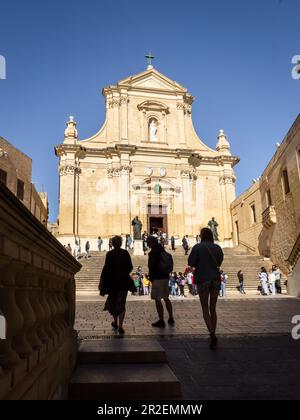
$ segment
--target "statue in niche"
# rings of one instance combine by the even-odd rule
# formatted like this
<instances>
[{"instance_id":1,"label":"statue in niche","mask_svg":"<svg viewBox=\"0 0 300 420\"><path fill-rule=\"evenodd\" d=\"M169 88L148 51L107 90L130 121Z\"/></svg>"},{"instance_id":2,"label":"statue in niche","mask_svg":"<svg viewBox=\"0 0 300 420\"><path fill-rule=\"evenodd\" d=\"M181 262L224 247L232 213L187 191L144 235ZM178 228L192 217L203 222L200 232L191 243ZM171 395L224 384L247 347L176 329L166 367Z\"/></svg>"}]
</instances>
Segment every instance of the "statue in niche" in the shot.
<instances>
[{"instance_id":1,"label":"statue in niche","mask_svg":"<svg viewBox=\"0 0 300 420\"><path fill-rule=\"evenodd\" d=\"M158 130L157 125L157 123L155 119L153 119L150 121L149 128L149 141L156 142L158 140L157 135Z\"/></svg>"}]
</instances>

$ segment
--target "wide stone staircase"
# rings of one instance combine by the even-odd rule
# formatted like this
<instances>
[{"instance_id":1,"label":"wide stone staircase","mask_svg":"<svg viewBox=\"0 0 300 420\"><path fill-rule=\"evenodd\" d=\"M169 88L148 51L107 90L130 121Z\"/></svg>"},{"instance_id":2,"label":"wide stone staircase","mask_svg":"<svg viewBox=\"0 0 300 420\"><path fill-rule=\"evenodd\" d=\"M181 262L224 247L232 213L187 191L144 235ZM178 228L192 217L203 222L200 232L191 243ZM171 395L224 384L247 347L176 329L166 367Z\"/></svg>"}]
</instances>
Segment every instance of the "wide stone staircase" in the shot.
<instances>
[{"instance_id":1,"label":"wide stone staircase","mask_svg":"<svg viewBox=\"0 0 300 420\"><path fill-rule=\"evenodd\" d=\"M81 343L77 357L77 365L69 387L69 399L74 400L101 400L105 399L112 400L143 399L178 399L181 395L181 386L179 381L168 365L165 351L155 339L138 339L116 338L108 340L86 340Z\"/></svg>"},{"instance_id":2,"label":"wide stone staircase","mask_svg":"<svg viewBox=\"0 0 300 420\"><path fill-rule=\"evenodd\" d=\"M237 274L239 270L243 270L245 282L244 282L246 291L257 290L258 282L258 274L262 265L268 270L271 266L271 261L265 261L262 257L253 255L241 248L237 247L233 248L223 248L224 260L222 266L222 270L228 274L227 290L237 290L238 283ZM98 293L98 286L101 272L104 264L106 252L91 252L91 257L87 259L83 258L79 260L83 267L76 276L76 290L78 295L85 294L94 294ZM185 256L182 248L178 247L175 252L168 250L173 256L174 264L174 271L183 272L187 266L187 256ZM148 272L147 262L148 256L134 256L131 254L134 269L141 265L144 273Z\"/></svg>"}]
</instances>

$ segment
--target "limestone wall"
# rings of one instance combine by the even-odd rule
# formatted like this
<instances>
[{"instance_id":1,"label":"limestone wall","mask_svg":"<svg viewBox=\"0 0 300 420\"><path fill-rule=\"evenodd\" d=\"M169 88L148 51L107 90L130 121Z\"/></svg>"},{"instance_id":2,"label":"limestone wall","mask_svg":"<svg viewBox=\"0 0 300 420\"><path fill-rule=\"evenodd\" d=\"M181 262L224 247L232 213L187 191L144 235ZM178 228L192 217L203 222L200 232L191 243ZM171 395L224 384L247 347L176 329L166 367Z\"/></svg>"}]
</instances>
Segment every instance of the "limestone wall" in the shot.
<instances>
[{"instance_id":1,"label":"limestone wall","mask_svg":"<svg viewBox=\"0 0 300 420\"><path fill-rule=\"evenodd\" d=\"M5 318L6 325L5 338L0 340L0 399L62 399L67 397L68 383L76 361L77 339L74 329L75 307L75 286L74 275L80 269L80 265L12 193L4 186L0 184L0 298L0 312Z\"/></svg>"},{"instance_id":2,"label":"limestone wall","mask_svg":"<svg viewBox=\"0 0 300 420\"><path fill-rule=\"evenodd\" d=\"M24 204L39 221L46 225L48 218L48 212L47 193L41 193L42 197L36 190L34 184L32 184L32 162L30 158L16 148L11 144L1 137L0 138L0 168L7 173L6 185L13 194L17 195L17 189L18 179L24 183L24 194L21 200Z\"/></svg>"},{"instance_id":3,"label":"limestone wall","mask_svg":"<svg viewBox=\"0 0 300 420\"><path fill-rule=\"evenodd\" d=\"M259 182L255 182L249 189L235 200L231 205L232 221L234 233L234 244L243 246L254 253L258 253L258 244L259 236L262 230L262 209L261 196L259 186ZM254 218L253 210L252 206L255 206L255 215L256 221Z\"/></svg>"},{"instance_id":4,"label":"limestone wall","mask_svg":"<svg viewBox=\"0 0 300 420\"><path fill-rule=\"evenodd\" d=\"M247 243L263 256L270 257L274 264L278 264L283 271L287 273L289 268L287 261L300 231L300 115L291 128L258 181L253 186L234 201L231 207L233 225L238 222L240 230L240 240ZM257 209L257 224L252 223L250 207L253 201Z\"/></svg>"}]
</instances>

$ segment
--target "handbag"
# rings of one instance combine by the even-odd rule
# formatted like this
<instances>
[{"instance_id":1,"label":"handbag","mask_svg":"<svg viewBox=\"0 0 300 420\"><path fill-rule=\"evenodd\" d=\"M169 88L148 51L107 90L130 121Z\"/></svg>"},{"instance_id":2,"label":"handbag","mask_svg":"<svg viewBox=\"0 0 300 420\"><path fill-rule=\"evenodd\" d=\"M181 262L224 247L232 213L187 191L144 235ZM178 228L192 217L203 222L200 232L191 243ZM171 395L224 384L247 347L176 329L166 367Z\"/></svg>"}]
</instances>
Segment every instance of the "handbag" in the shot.
<instances>
[{"instance_id":1,"label":"handbag","mask_svg":"<svg viewBox=\"0 0 300 420\"><path fill-rule=\"evenodd\" d=\"M219 281L221 282L221 274L220 267L215 257L212 253L208 246L207 246L204 241L203 243L204 245L208 251L210 255L214 261L216 265L216 269L217 267L219 277L218 280Z\"/></svg>"}]
</instances>

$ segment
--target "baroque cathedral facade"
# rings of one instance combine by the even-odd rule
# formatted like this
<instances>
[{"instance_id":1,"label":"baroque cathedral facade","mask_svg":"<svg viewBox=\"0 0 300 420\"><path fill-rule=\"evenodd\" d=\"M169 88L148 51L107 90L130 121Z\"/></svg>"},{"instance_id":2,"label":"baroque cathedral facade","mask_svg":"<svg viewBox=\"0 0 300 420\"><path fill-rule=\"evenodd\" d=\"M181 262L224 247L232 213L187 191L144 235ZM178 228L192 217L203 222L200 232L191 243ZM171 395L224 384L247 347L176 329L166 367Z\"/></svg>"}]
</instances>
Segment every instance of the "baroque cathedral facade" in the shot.
<instances>
[{"instance_id":1,"label":"baroque cathedral facade","mask_svg":"<svg viewBox=\"0 0 300 420\"><path fill-rule=\"evenodd\" d=\"M132 219L137 215L143 224L142 231L152 232L158 230L166 232L168 236L175 235L181 237L186 234L195 237L213 216L218 223L219 242L224 246L232 246L233 230L230 209L230 205L235 198L235 178L234 167L240 160L231 154L229 142L223 130L219 132L216 149L209 148L198 136L192 123L192 105L194 98L183 86L167 77L149 65L146 71L119 81L116 85L107 86L103 90L106 106L106 116L104 124L95 136L79 141L76 122L72 116L68 119L63 142L54 149L59 160L59 200L58 237L63 244L90 241L92 249L96 249L97 237L105 239L117 234L132 234Z\"/></svg>"}]
</instances>

